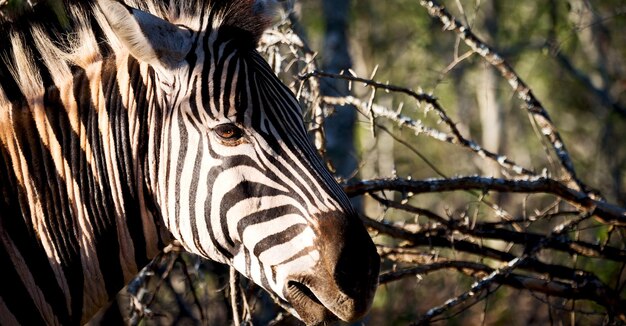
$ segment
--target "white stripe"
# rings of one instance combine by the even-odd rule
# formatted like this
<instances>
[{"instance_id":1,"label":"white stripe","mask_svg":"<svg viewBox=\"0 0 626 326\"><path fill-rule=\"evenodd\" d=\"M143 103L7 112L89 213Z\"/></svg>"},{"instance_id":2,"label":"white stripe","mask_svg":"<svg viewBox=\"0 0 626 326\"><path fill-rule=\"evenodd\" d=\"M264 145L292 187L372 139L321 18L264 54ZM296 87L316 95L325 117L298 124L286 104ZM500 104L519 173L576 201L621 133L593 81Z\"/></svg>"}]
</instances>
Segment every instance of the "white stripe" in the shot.
<instances>
[{"instance_id":1,"label":"white stripe","mask_svg":"<svg viewBox=\"0 0 626 326\"><path fill-rule=\"evenodd\" d=\"M198 204L195 198L190 198L190 186L196 176L193 174L195 162L198 155L201 138L197 131L186 118L188 118L181 114L180 119L183 119L184 126L187 132L187 150L186 155L177 166L182 166L182 170L180 176L180 188L176 191L170 193L171 198L175 197L175 193L179 192L179 205L180 209L179 214L179 228L181 231L181 241L189 245L193 245L193 241L189 216L192 208L197 208Z\"/></svg>"},{"instance_id":2,"label":"white stripe","mask_svg":"<svg viewBox=\"0 0 626 326\"><path fill-rule=\"evenodd\" d=\"M283 290L287 277L291 275L296 275L300 272L312 271L318 260L319 262L320 255L318 250L313 250L308 255L304 255L288 262L288 263L279 265L278 268L268 264L265 267L265 272L272 291L280 296L281 298L286 299L283 295ZM273 282L271 275L274 271L276 273L276 282Z\"/></svg>"},{"instance_id":3,"label":"white stripe","mask_svg":"<svg viewBox=\"0 0 626 326\"><path fill-rule=\"evenodd\" d=\"M255 169L247 166L236 166L221 172L215 180L212 186L212 198L210 198L211 204L210 220L209 222L211 226L214 226L212 230L216 238L219 243L225 244L225 236L222 231L220 217L222 207L221 203L225 196L225 194L242 182L247 181L264 184L265 186L277 189L281 191L286 191L288 190Z\"/></svg>"},{"instance_id":4,"label":"white stripe","mask_svg":"<svg viewBox=\"0 0 626 326\"><path fill-rule=\"evenodd\" d=\"M254 197L243 200L237 203L228 209L226 216L228 222L228 230L231 236L234 241L241 241L237 229L237 223L248 215L259 211L266 210L285 205L290 205L299 210L302 215L288 215L273 217L273 219L263 223L247 226L246 229L256 230L259 225L265 225L259 231L261 236L279 232L295 224L306 224L306 220L302 216L307 215L306 208L293 198L285 195L274 196ZM252 245L260 240L249 239L243 243Z\"/></svg>"},{"instance_id":5,"label":"white stripe","mask_svg":"<svg viewBox=\"0 0 626 326\"><path fill-rule=\"evenodd\" d=\"M266 265L275 266L293 257L304 249L307 248L314 248L315 246L314 240L316 237L314 233L310 227L307 227L299 234L287 242L275 245L260 254L259 259ZM310 258L311 264L308 266L312 267L316 262L311 255L306 255ZM307 268L299 265L299 268L307 269Z\"/></svg>"}]
</instances>

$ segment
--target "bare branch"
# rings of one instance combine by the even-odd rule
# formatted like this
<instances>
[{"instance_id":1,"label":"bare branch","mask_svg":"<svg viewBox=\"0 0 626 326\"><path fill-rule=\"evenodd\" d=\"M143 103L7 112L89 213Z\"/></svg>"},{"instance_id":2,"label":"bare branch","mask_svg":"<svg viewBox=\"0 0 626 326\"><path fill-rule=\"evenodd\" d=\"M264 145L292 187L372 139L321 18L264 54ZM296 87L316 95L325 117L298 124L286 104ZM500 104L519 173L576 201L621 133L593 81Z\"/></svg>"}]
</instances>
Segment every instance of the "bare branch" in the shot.
<instances>
[{"instance_id":1,"label":"bare branch","mask_svg":"<svg viewBox=\"0 0 626 326\"><path fill-rule=\"evenodd\" d=\"M345 191L351 196L360 195L366 193L385 190L392 190L407 193L423 193L453 191L475 189L485 191L496 191L520 193L541 193L552 194L564 199L574 206L588 210L593 210L593 214L607 223L624 226L626 222L626 209L593 198L582 192L571 189L559 182L545 177L537 177L515 180L474 176L475 177L462 177L443 179L410 180L401 178L365 180L344 186Z\"/></svg>"},{"instance_id":2,"label":"bare branch","mask_svg":"<svg viewBox=\"0 0 626 326\"><path fill-rule=\"evenodd\" d=\"M347 80L361 82L370 86L387 90L406 94L421 102L431 105L452 132L452 135L424 126L419 120L415 120L377 104L366 103L352 96L342 97L323 97L325 103L336 105L343 105L350 104L355 106L364 114L372 113L379 117L383 117L391 120L397 123L401 127L407 127L415 131L416 135L424 134L440 141L461 145L478 154L479 156L488 158L499 164L503 167L520 175L535 176L535 173L517 164L506 157L489 151L473 141L469 140L462 136L456 125L448 116L435 97L423 93L419 93L409 89L393 85L384 84L368 79L341 74L333 74L325 72L315 71L300 76L303 79L308 79L312 77L323 77L347 79Z\"/></svg>"},{"instance_id":3,"label":"bare branch","mask_svg":"<svg viewBox=\"0 0 626 326\"><path fill-rule=\"evenodd\" d=\"M544 248L554 249L565 252L572 255L577 255L621 261L626 260L626 251L604 245L593 244L578 240L572 240L569 236L555 237L551 237L546 243L546 236L529 231L515 231L485 223L479 223L472 225L468 225L462 220L446 219L430 211L405 204L399 203L381 198L373 194L369 194L384 205L427 217L435 221L437 224L426 231L430 234L452 234L454 231L477 238L486 239L494 239L527 246L538 243L545 242Z\"/></svg>"},{"instance_id":4,"label":"bare branch","mask_svg":"<svg viewBox=\"0 0 626 326\"><path fill-rule=\"evenodd\" d=\"M588 218L589 214L581 214L579 218L568 223L555 228L548 238L547 237L527 250L524 254L507 262L505 266L494 270L488 275L473 284L471 289L439 306L432 308L421 317L414 325L420 325L429 324L429 321L434 317L441 314L450 309L461 304L485 289L492 283L497 281L497 279L506 278L511 274L513 270L522 265L525 261L533 256L555 237L558 237L572 229L580 223ZM619 297L611 293L604 284L595 284L597 289L601 290L603 295L602 298L595 298L603 301L598 303L608 304L607 309L616 312L621 312L621 316L624 316L623 309L626 305ZM605 301L605 296L610 296L611 298ZM598 283L602 282L596 279Z\"/></svg>"},{"instance_id":5,"label":"bare branch","mask_svg":"<svg viewBox=\"0 0 626 326\"><path fill-rule=\"evenodd\" d=\"M545 279L513 273L505 274L500 273L493 278L493 282L519 289L532 291L562 298L580 300L592 300L618 313L625 310L626 301L620 299L613 291L609 289L603 284L597 284L597 280L581 279L576 279L566 282L555 280ZM401 269L385 273L380 276L380 283L384 284L404 278L427 274L446 269L453 269L465 274L476 277L480 275L494 273L496 270L484 264L462 261L445 260L413 267ZM427 321L430 317L426 317L415 324L422 324ZM469 296L474 296L478 293L473 293ZM433 310L432 318L435 312Z\"/></svg>"}]
</instances>

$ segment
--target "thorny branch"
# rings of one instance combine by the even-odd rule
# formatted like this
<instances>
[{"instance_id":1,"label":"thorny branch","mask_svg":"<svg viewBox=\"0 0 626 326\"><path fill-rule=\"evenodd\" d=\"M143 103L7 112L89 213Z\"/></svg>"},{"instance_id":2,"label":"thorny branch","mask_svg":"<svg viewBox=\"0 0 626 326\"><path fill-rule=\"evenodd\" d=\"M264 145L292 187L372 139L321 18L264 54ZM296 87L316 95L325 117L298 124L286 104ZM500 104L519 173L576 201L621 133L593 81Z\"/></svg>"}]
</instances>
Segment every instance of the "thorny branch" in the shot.
<instances>
[{"instance_id":1,"label":"thorny branch","mask_svg":"<svg viewBox=\"0 0 626 326\"><path fill-rule=\"evenodd\" d=\"M415 131L416 134L425 134L440 141L456 144L460 144L481 156L486 157L498 163L503 167L520 175L525 175L530 176L535 175L535 173L513 162L504 156L496 154L485 149L475 142L467 139L463 137L453 121L448 116L446 112L438 102L436 98L430 95L394 85L384 84L372 80L341 74L335 74L318 71L314 71L301 76L302 79L307 79L313 77L319 77L338 78L365 83L364 84L389 91L403 93L407 94L419 101L424 102L431 106L435 109L441 119L449 127L451 134L439 131L433 128L426 127L421 121L411 119L398 112L395 112L377 104L370 104L369 106L361 100L350 96L342 98L324 97L324 103L329 104L337 104L341 105L350 104L355 106L362 112L370 112L375 114L375 116L387 118L393 120L401 127L405 126Z\"/></svg>"},{"instance_id":2,"label":"thorny branch","mask_svg":"<svg viewBox=\"0 0 626 326\"><path fill-rule=\"evenodd\" d=\"M568 251L562 245L571 241L565 234L591 215L585 214L569 223L559 225L547 236L525 234L527 240L520 242L525 248L522 255L517 256L484 246L478 246L467 240L457 240L462 238L454 235L454 230L471 235L477 235L476 239L492 237L482 235L482 226L477 224L472 231L465 226L456 226L443 228L433 227L415 232L410 226L366 219L366 224L375 230L409 242L398 249L382 248L381 255L385 258L397 261L411 261L405 249L413 246L452 247L458 251L470 253L506 262L504 268L494 269L484 264L462 261L451 262L443 260L427 263L423 258L417 261L421 265L381 274L380 281L385 283L412 275L421 275L442 269L453 269L473 275L489 273L472 286L471 290L439 307L431 309L418 323L418 325L462 303L494 282L520 288L526 284L528 290L553 295L561 294L563 298L583 298L593 300L604 306L609 310L618 313L626 308L626 301L620 299L618 295L594 275L585 271L544 263L533 257L539 251L549 248ZM516 268L549 276L543 279L533 277L510 274ZM619 250L612 259L624 260L625 251ZM567 282L556 281L556 279L567 280ZM454 225L448 221L445 225ZM589 253L581 252L582 256Z\"/></svg>"},{"instance_id":3,"label":"thorny branch","mask_svg":"<svg viewBox=\"0 0 626 326\"><path fill-rule=\"evenodd\" d=\"M560 225L552 231L552 233L533 246L529 249L525 250L524 254L507 262L505 266L495 270L472 285L471 289L453 299L447 301L442 305L432 308L417 321L414 325L421 325L428 324L432 318L445 312L453 307L461 304L469 298L474 296L496 281L496 278L506 278L513 270L522 265L524 261L532 257L554 238L560 236L570 230L589 217L589 214L581 214L577 219L564 225ZM613 295L608 298L605 288L603 285L600 289L601 294L597 296L593 296L594 299L608 305L607 308L613 312L620 314L620 318L624 318L624 308L626 308L626 301L617 298Z\"/></svg>"},{"instance_id":4,"label":"thorny branch","mask_svg":"<svg viewBox=\"0 0 626 326\"><path fill-rule=\"evenodd\" d=\"M626 226L626 209L598 200L594 200L585 193L569 188L559 181L545 177L536 177L524 179L504 179L473 176L471 177L461 177L441 179L412 180L399 178L393 179L387 179L365 180L344 186L346 191L349 195L357 195L384 190L393 190L407 193L442 192L473 189L488 191L494 191L516 193L545 193L555 195L580 209L593 210L594 215L602 219L607 223Z\"/></svg>"}]
</instances>

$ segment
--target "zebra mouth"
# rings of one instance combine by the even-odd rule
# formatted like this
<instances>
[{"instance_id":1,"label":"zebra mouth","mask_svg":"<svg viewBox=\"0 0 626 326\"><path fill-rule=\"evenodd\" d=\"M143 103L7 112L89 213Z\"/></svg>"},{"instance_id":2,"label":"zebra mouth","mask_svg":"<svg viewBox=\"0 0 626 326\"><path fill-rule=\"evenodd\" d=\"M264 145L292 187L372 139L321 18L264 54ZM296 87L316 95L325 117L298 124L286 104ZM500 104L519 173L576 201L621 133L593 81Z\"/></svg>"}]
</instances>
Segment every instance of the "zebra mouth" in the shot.
<instances>
[{"instance_id":1,"label":"zebra mouth","mask_svg":"<svg viewBox=\"0 0 626 326\"><path fill-rule=\"evenodd\" d=\"M296 311L303 322L307 325L321 325L329 322L338 320L338 317L325 307L311 289L303 283L292 281L288 281L287 286L286 297L290 304Z\"/></svg>"}]
</instances>

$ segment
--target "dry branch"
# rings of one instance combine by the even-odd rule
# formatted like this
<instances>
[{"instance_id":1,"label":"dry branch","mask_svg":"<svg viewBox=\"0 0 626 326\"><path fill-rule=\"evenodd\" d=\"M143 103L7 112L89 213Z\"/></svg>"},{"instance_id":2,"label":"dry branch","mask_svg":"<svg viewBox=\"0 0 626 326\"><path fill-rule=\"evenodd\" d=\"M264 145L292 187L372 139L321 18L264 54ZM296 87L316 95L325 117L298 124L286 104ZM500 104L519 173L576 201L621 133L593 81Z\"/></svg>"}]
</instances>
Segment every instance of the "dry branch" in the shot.
<instances>
[{"instance_id":1,"label":"dry branch","mask_svg":"<svg viewBox=\"0 0 626 326\"><path fill-rule=\"evenodd\" d=\"M575 300L592 300L610 309L614 309L614 313L621 314L626 308L626 301L622 300L611 290L604 285L600 285L596 284L597 280L578 280L567 282L551 279L541 278L513 273L505 274L499 273L493 278L493 282L498 284L505 285L522 290L527 290L552 296ZM446 269L456 270L461 273L474 277L482 275L494 273L495 269L484 264L464 261L453 261L447 260L398 270L385 273L381 275L380 280L381 284L397 281L401 279L418 275L424 275ZM417 322L418 325L424 323L436 315L434 310L422 320ZM474 296L478 293L474 293L467 296ZM446 305L446 309L450 308Z\"/></svg>"},{"instance_id":2,"label":"dry branch","mask_svg":"<svg viewBox=\"0 0 626 326\"><path fill-rule=\"evenodd\" d=\"M443 179L412 180L399 178L391 179L364 180L346 185L344 189L349 195L353 196L376 191L391 190L407 193L418 193L441 192L476 189L474 190L522 193L541 193L552 194L565 200L576 207L587 210L592 210L594 215L600 218L607 223L617 225L626 226L626 209L598 200L593 199L585 193L571 189L556 180L543 177L515 180L474 176Z\"/></svg>"},{"instance_id":3,"label":"dry branch","mask_svg":"<svg viewBox=\"0 0 626 326\"><path fill-rule=\"evenodd\" d=\"M531 246L534 244L545 242L544 248L557 250L572 255L580 255L589 257L607 259L615 261L626 261L626 250L623 250L608 246L590 243L578 240L574 240L565 235L560 237L551 237L549 241L545 241L547 237L541 234L526 230L522 231L512 230L489 223L477 222L469 226L465 220L460 220L446 219L430 211L405 204L377 197L376 199L385 206L402 210L411 213L427 217L435 222L435 225L422 232L430 234L452 234L452 232L458 232L472 237L478 239L485 239L500 240L516 244L527 246Z\"/></svg>"},{"instance_id":4,"label":"dry branch","mask_svg":"<svg viewBox=\"0 0 626 326\"><path fill-rule=\"evenodd\" d=\"M618 294L591 273L559 265L543 263L533 256L540 250L549 248L569 252L571 248L567 244L573 242L565 235L590 216L583 214L577 220L557 226L551 234L545 236L529 233L517 234L511 238L507 238L514 232L502 229L494 229L486 235L479 224L472 229L465 226L454 226L455 223L448 222L445 227L438 227L421 229L401 224L364 218L365 224L374 230L408 242L403 244L403 248L426 246L430 248L451 248L458 251L507 262L505 268L495 269L485 265L468 261L430 263L385 273L381 275L381 283L391 282L410 275L426 274L441 269L455 269L467 274L468 269L473 276L480 272L489 274L474 284L470 290L438 307L433 308L416 323L422 324L466 301L485 289L493 282L521 289L525 289L569 299L583 299L595 301L620 318L624 319L623 313L626 301L620 298ZM520 256L478 244L454 235L454 231L469 233L478 239L488 238L495 233L502 232L497 238L514 242L525 246L524 254ZM611 247L611 260L624 261L625 251ZM541 275L536 277L510 273L516 268ZM578 246L606 250L592 244L575 241ZM394 257L393 250L388 249L380 254L387 259ZM590 251L583 250L575 254L594 256Z\"/></svg>"},{"instance_id":5,"label":"dry branch","mask_svg":"<svg viewBox=\"0 0 626 326\"><path fill-rule=\"evenodd\" d=\"M437 140L460 145L478 154L479 156L488 158L499 164L503 167L519 175L532 176L537 174L517 164L506 157L489 151L484 148L477 143L462 136L455 123L447 114L443 107L441 106L436 97L420 92L416 92L410 89L394 85L380 83L373 80L342 74L336 74L319 71L312 71L299 77L304 80L314 77L338 78L356 82L360 82L366 85L388 91L402 93L410 96L418 101L430 105L437 113L439 117L448 127L451 133L449 134L425 126L420 121L411 119L398 112L395 112L380 105L369 102L365 102L351 96L343 97L323 97L324 103L335 105L344 105L348 104L356 106L363 114L369 115L373 114L373 118L382 117L393 120L401 127L407 127L413 130L416 134L425 134Z\"/></svg>"}]
</instances>

